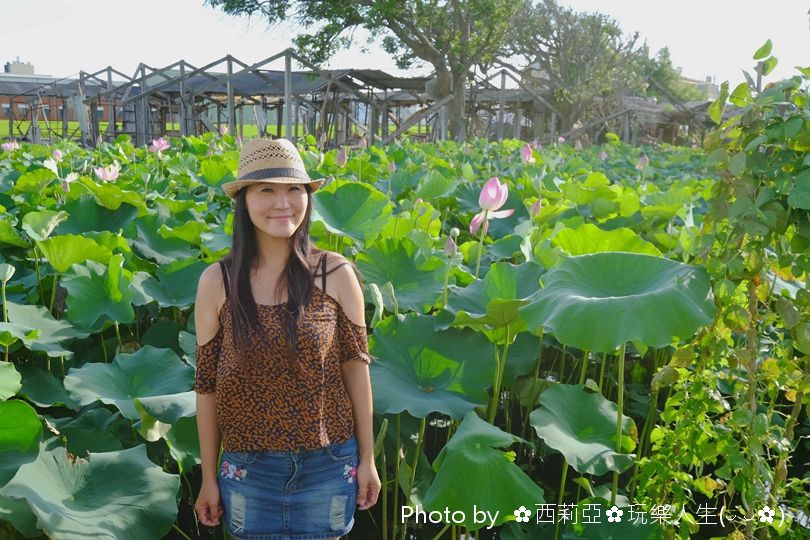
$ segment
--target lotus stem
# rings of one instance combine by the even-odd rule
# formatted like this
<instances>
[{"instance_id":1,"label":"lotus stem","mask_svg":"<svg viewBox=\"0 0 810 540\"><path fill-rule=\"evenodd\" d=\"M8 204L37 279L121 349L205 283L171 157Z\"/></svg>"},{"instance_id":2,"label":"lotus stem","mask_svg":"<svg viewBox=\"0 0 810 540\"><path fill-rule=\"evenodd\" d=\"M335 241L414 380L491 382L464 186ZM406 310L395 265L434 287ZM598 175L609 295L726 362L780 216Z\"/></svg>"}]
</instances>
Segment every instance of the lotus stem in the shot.
<instances>
[{"instance_id":1,"label":"lotus stem","mask_svg":"<svg viewBox=\"0 0 810 540\"><path fill-rule=\"evenodd\" d=\"M638 444L638 457L634 465L633 475L628 487L631 503L633 499L637 485L637 478L640 466L640 461L646 453L646 443L653 420L656 415L658 393L658 389L652 391L650 399L643 429Z\"/></svg>"},{"instance_id":2,"label":"lotus stem","mask_svg":"<svg viewBox=\"0 0 810 540\"><path fill-rule=\"evenodd\" d=\"M451 527L451 523L447 523L442 530L433 537L433 540L437 540Z\"/></svg>"},{"instance_id":3,"label":"lotus stem","mask_svg":"<svg viewBox=\"0 0 810 540\"><path fill-rule=\"evenodd\" d=\"M115 321L114 326L115 324L115 329L118 342L118 346L119 350L123 350L123 344L120 333L119 325L118 321Z\"/></svg>"},{"instance_id":4,"label":"lotus stem","mask_svg":"<svg viewBox=\"0 0 810 540\"><path fill-rule=\"evenodd\" d=\"M624 360L626 343L624 341L620 347L618 359L618 379L617 384L618 388L617 407L617 419L616 448L617 452L621 453L622 426L623 408L624 374ZM618 471L613 471L613 480L610 504L614 506L618 490L618 483L619 475Z\"/></svg>"},{"instance_id":5,"label":"lotus stem","mask_svg":"<svg viewBox=\"0 0 810 540\"><path fill-rule=\"evenodd\" d=\"M451 262L449 260L448 263L445 274L444 283L443 293L442 308L446 307L447 303L448 291L449 275L451 266Z\"/></svg>"},{"instance_id":6,"label":"lotus stem","mask_svg":"<svg viewBox=\"0 0 810 540\"><path fill-rule=\"evenodd\" d=\"M488 414L488 422L494 425L494 422L500 400L500 391L508 353L509 343L511 337L509 325L507 323L506 328L506 338L502 358L499 359L496 351L496 365L495 382L493 386L493 393Z\"/></svg>"},{"instance_id":7,"label":"lotus stem","mask_svg":"<svg viewBox=\"0 0 810 540\"><path fill-rule=\"evenodd\" d=\"M191 538L178 527L176 523L175 522L172 526L181 536L187 540L191 540Z\"/></svg>"},{"instance_id":8,"label":"lotus stem","mask_svg":"<svg viewBox=\"0 0 810 540\"><path fill-rule=\"evenodd\" d=\"M605 392L603 388L604 375L607 355L606 351L603 355L601 365L598 385L601 393L605 397Z\"/></svg>"},{"instance_id":9,"label":"lotus stem","mask_svg":"<svg viewBox=\"0 0 810 540\"><path fill-rule=\"evenodd\" d=\"M411 493L415 484L415 480L416 472L423 442L426 425L426 418L422 417L420 424L420 430L414 453L414 459L411 468L411 472L408 484L408 490L405 495L409 505L411 501ZM407 522L403 520L402 528L400 532L400 540L405 540L405 536L407 529Z\"/></svg>"},{"instance_id":10,"label":"lotus stem","mask_svg":"<svg viewBox=\"0 0 810 540\"><path fill-rule=\"evenodd\" d=\"M567 460L563 457L562 468L562 472L560 486L558 496L557 508L559 509L562 505L567 474L568 467ZM557 520L555 525L554 540L557 540L559 537L559 528L560 520Z\"/></svg>"},{"instance_id":11,"label":"lotus stem","mask_svg":"<svg viewBox=\"0 0 810 540\"><path fill-rule=\"evenodd\" d=\"M104 361L108 363L109 363L109 361L106 346L104 340L103 329L100 333L100 342L103 353Z\"/></svg>"},{"instance_id":12,"label":"lotus stem","mask_svg":"<svg viewBox=\"0 0 810 540\"><path fill-rule=\"evenodd\" d=\"M394 477L395 481L394 498L394 510L396 517L393 522L392 537L396 538L400 520L399 516L400 508L398 498L399 500L399 491L398 487L399 483L399 477L401 441L400 437L401 429L400 425L401 413L397 413L396 418L396 434L395 445L396 451L394 465Z\"/></svg>"},{"instance_id":13,"label":"lotus stem","mask_svg":"<svg viewBox=\"0 0 810 540\"><path fill-rule=\"evenodd\" d=\"M582 364L579 381L579 384L584 385L586 378L587 371L589 366L589 351L583 349L582 360Z\"/></svg>"},{"instance_id":14,"label":"lotus stem","mask_svg":"<svg viewBox=\"0 0 810 540\"><path fill-rule=\"evenodd\" d=\"M59 272L56 272L54 275L53 285L52 289L52 293L50 301L49 311L54 315L54 310L55 298L58 280Z\"/></svg>"},{"instance_id":15,"label":"lotus stem","mask_svg":"<svg viewBox=\"0 0 810 540\"><path fill-rule=\"evenodd\" d=\"M540 345L539 348L538 356L532 375L533 384L536 385L539 377L540 366L542 361L543 328L542 326L540 329L541 334L539 338ZM536 400L535 392L534 391L530 394L535 397L528 406L523 419L523 424L521 433L521 437L525 439L528 428L530 414Z\"/></svg>"},{"instance_id":16,"label":"lotus stem","mask_svg":"<svg viewBox=\"0 0 810 540\"><path fill-rule=\"evenodd\" d=\"M382 514L383 536L383 540L388 540L388 490L387 467L385 449L383 443L381 453L382 487Z\"/></svg>"},{"instance_id":17,"label":"lotus stem","mask_svg":"<svg viewBox=\"0 0 810 540\"><path fill-rule=\"evenodd\" d=\"M488 221L486 217L485 217L481 226L481 233L479 239L479 245L477 254L476 267L475 271L474 276L477 280L480 266L480 262L483 249L484 232L485 232L488 226Z\"/></svg>"}]
</instances>

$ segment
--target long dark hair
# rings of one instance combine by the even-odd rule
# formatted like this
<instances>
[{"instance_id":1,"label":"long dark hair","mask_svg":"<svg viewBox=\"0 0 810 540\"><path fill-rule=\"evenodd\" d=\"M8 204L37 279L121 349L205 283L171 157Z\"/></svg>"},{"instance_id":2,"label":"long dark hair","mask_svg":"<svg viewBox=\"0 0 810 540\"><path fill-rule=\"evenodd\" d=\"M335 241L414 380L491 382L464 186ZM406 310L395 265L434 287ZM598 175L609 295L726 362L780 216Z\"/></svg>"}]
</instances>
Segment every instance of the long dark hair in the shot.
<instances>
[{"instance_id":1,"label":"long dark hair","mask_svg":"<svg viewBox=\"0 0 810 540\"><path fill-rule=\"evenodd\" d=\"M250 343L257 339L267 343L266 338L259 330L258 310L250 285L250 274L258 256L255 229L248 213L245 197L247 188L241 188L236 195L231 251L223 258L228 274L228 293L233 331L232 342L240 362L244 365L249 361L248 354ZM307 196L307 207L302 223L290 238L289 243L291 252L284 270L279 277L275 292L276 297L286 287L288 294L288 303L280 308L286 322L285 327L288 363L300 376L304 374L301 363L297 360L297 320L304 315L306 306L310 304L315 286L310 264L312 257L312 244L309 233L312 202L311 188L309 184L304 184Z\"/></svg>"}]
</instances>

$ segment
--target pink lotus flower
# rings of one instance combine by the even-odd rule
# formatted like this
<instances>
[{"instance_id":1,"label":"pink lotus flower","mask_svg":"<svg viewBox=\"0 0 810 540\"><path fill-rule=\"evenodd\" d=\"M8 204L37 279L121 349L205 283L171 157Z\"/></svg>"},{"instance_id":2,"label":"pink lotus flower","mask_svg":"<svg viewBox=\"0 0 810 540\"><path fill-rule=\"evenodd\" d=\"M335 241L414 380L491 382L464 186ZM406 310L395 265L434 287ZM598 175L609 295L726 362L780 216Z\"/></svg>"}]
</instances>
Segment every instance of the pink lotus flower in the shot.
<instances>
[{"instance_id":1,"label":"pink lotus flower","mask_svg":"<svg viewBox=\"0 0 810 540\"><path fill-rule=\"evenodd\" d=\"M506 218L514 213L514 209L499 210L507 200L508 194L508 185L505 183L501 184L497 177L493 177L484 186L479 196L479 206L483 209L472 220L470 226L470 232L474 235L483 222L484 228L482 235L486 234L489 219L495 219Z\"/></svg>"},{"instance_id":2,"label":"pink lotus flower","mask_svg":"<svg viewBox=\"0 0 810 540\"><path fill-rule=\"evenodd\" d=\"M564 143L566 141L565 137L561 136L559 138L558 136L557 142L560 144Z\"/></svg>"},{"instance_id":3,"label":"pink lotus flower","mask_svg":"<svg viewBox=\"0 0 810 540\"><path fill-rule=\"evenodd\" d=\"M222 125L224 126L220 126L219 132L221 136L224 136L228 134L228 126L226 125Z\"/></svg>"},{"instance_id":4,"label":"pink lotus flower","mask_svg":"<svg viewBox=\"0 0 810 540\"><path fill-rule=\"evenodd\" d=\"M521 150L521 161L525 164L530 164L535 163L536 160L533 156L533 150L531 145L526 143Z\"/></svg>"},{"instance_id":5,"label":"pink lotus flower","mask_svg":"<svg viewBox=\"0 0 810 540\"><path fill-rule=\"evenodd\" d=\"M604 161L605 160L607 159L608 155L606 151L605 150L601 150L599 156L600 160Z\"/></svg>"},{"instance_id":6,"label":"pink lotus flower","mask_svg":"<svg viewBox=\"0 0 810 540\"><path fill-rule=\"evenodd\" d=\"M4 151L9 153L20 148L20 145L14 140L11 141L6 143L3 143L0 147Z\"/></svg>"},{"instance_id":7,"label":"pink lotus flower","mask_svg":"<svg viewBox=\"0 0 810 540\"><path fill-rule=\"evenodd\" d=\"M454 258L457 253L457 246L454 240L453 236L448 236L444 249L444 253L446 257L450 258Z\"/></svg>"},{"instance_id":8,"label":"pink lotus flower","mask_svg":"<svg viewBox=\"0 0 810 540\"><path fill-rule=\"evenodd\" d=\"M348 153L345 147L341 147L341 148L336 155L335 160L336 165L341 168L345 166L348 160Z\"/></svg>"},{"instance_id":9,"label":"pink lotus flower","mask_svg":"<svg viewBox=\"0 0 810 540\"><path fill-rule=\"evenodd\" d=\"M59 177L59 172L57 162L55 159L49 159L51 158L44 160L43 164L45 168L51 171L58 177Z\"/></svg>"},{"instance_id":10,"label":"pink lotus flower","mask_svg":"<svg viewBox=\"0 0 810 540\"><path fill-rule=\"evenodd\" d=\"M70 172L64 179L61 184L62 190L69 193L69 184L79 179L79 174L75 172Z\"/></svg>"},{"instance_id":11,"label":"pink lotus flower","mask_svg":"<svg viewBox=\"0 0 810 540\"><path fill-rule=\"evenodd\" d=\"M529 210L531 216L534 217L541 212L541 201L540 197L536 202L532 204Z\"/></svg>"},{"instance_id":12,"label":"pink lotus flower","mask_svg":"<svg viewBox=\"0 0 810 540\"><path fill-rule=\"evenodd\" d=\"M52 156L53 158L57 163L61 161L63 157L63 153L59 150L58 149L54 149Z\"/></svg>"},{"instance_id":13,"label":"pink lotus flower","mask_svg":"<svg viewBox=\"0 0 810 540\"><path fill-rule=\"evenodd\" d=\"M649 166L650 161L646 154L643 154L636 163L635 168L640 171L644 169L648 166Z\"/></svg>"},{"instance_id":14,"label":"pink lotus flower","mask_svg":"<svg viewBox=\"0 0 810 540\"><path fill-rule=\"evenodd\" d=\"M106 167L98 167L94 168L94 172L98 178L104 181L114 181L118 178L120 171L120 165L117 160L113 164Z\"/></svg>"},{"instance_id":15,"label":"pink lotus flower","mask_svg":"<svg viewBox=\"0 0 810 540\"><path fill-rule=\"evenodd\" d=\"M153 140L152 144L149 148L149 152L155 152L160 153L167 150L171 147L170 143L163 137Z\"/></svg>"}]
</instances>

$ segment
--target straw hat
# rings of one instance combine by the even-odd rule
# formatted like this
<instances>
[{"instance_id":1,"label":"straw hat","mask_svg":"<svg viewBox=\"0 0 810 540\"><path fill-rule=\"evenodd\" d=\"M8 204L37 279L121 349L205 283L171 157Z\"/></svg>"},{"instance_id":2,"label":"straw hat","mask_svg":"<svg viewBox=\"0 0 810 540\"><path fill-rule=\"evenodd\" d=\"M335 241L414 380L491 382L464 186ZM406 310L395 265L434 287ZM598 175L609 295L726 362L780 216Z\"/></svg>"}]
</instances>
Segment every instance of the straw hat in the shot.
<instances>
[{"instance_id":1,"label":"straw hat","mask_svg":"<svg viewBox=\"0 0 810 540\"><path fill-rule=\"evenodd\" d=\"M235 199L239 189L254 183L288 183L311 184L313 192L323 184L324 179L313 180L309 176L296 146L290 141L286 139L255 139L246 142L243 146L240 156L237 179L222 185L222 189L230 198Z\"/></svg>"}]
</instances>

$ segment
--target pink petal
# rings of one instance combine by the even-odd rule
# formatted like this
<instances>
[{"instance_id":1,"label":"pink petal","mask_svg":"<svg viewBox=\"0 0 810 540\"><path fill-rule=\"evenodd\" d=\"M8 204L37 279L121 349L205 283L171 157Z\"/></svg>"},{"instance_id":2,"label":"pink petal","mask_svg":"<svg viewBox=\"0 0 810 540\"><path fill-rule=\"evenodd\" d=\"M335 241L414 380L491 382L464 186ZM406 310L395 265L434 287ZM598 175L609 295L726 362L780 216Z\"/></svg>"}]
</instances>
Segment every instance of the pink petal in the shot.
<instances>
[{"instance_id":1,"label":"pink petal","mask_svg":"<svg viewBox=\"0 0 810 540\"><path fill-rule=\"evenodd\" d=\"M484 211L475 215L472 220L470 226L470 233L475 235L481 224L484 219Z\"/></svg>"},{"instance_id":2,"label":"pink petal","mask_svg":"<svg viewBox=\"0 0 810 540\"><path fill-rule=\"evenodd\" d=\"M507 210L495 211L490 211L489 214L491 218L505 218L512 215L514 213L515 209L505 209Z\"/></svg>"},{"instance_id":3,"label":"pink petal","mask_svg":"<svg viewBox=\"0 0 810 540\"><path fill-rule=\"evenodd\" d=\"M500 192L500 184L497 177L493 177L485 184L479 196L479 205L481 208L486 210L496 208L497 203Z\"/></svg>"},{"instance_id":4,"label":"pink petal","mask_svg":"<svg viewBox=\"0 0 810 540\"><path fill-rule=\"evenodd\" d=\"M505 182L499 186L499 191L498 204L491 210L495 210L501 207L506 201L508 197L508 186L506 182Z\"/></svg>"}]
</instances>

